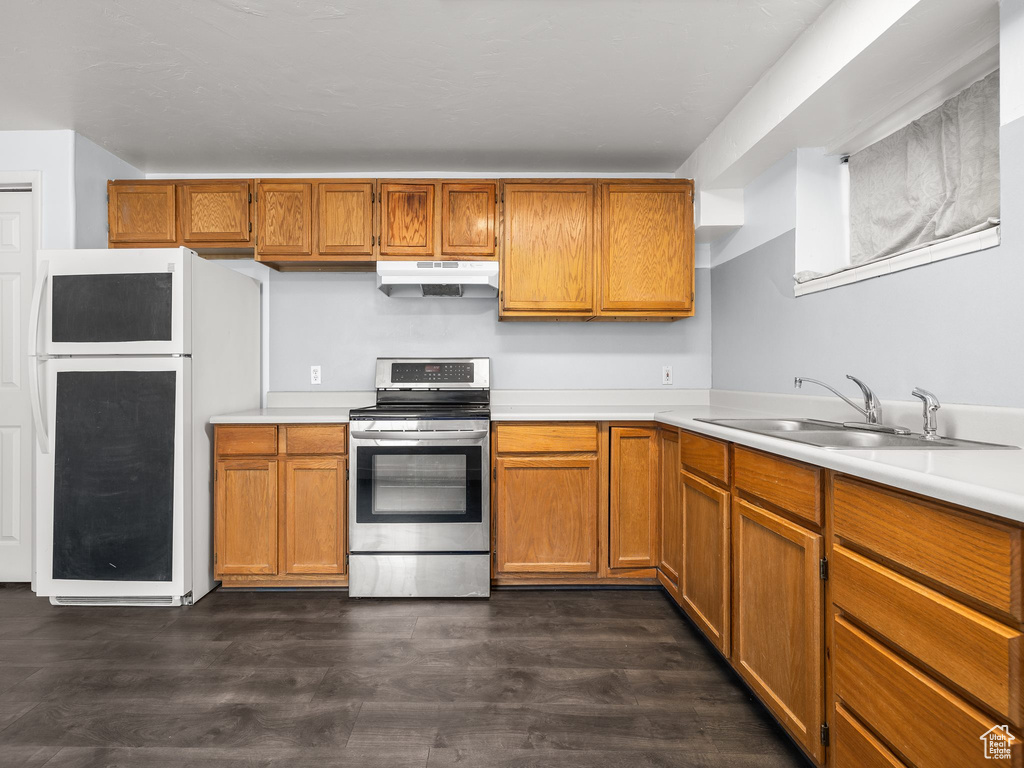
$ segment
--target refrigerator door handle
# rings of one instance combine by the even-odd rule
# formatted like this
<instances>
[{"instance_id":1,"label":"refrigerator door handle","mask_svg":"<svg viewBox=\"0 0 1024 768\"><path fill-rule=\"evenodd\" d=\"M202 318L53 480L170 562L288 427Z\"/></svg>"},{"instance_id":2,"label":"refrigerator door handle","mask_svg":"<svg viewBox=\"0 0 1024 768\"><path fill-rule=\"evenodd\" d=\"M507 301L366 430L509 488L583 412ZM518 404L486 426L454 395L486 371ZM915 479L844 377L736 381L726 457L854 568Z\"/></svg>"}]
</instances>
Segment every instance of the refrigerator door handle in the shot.
<instances>
[{"instance_id":1,"label":"refrigerator door handle","mask_svg":"<svg viewBox=\"0 0 1024 768\"><path fill-rule=\"evenodd\" d=\"M50 452L49 440L42 412L42 407L39 389L39 380L38 369L41 361L33 357L29 357L28 361L29 371L29 382L31 407L37 440L41 453L46 454Z\"/></svg>"},{"instance_id":2,"label":"refrigerator door handle","mask_svg":"<svg viewBox=\"0 0 1024 768\"><path fill-rule=\"evenodd\" d=\"M38 333L42 300L49 277L49 260L44 260L39 263L39 274L35 284L30 306L28 336L28 356L33 357L37 355Z\"/></svg>"},{"instance_id":3,"label":"refrigerator door handle","mask_svg":"<svg viewBox=\"0 0 1024 768\"><path fill-rule=\"evenodd\" d=\"M39 274L35 284L31 302L28 333L28 368L31 406L37 441L41 452L45 454L49 454L49 441L43 417L39 386L37 350L40 314L42 307L42 300L49 277L49 260L44 260L39 263Z\"/></svg>"}]
</instances>

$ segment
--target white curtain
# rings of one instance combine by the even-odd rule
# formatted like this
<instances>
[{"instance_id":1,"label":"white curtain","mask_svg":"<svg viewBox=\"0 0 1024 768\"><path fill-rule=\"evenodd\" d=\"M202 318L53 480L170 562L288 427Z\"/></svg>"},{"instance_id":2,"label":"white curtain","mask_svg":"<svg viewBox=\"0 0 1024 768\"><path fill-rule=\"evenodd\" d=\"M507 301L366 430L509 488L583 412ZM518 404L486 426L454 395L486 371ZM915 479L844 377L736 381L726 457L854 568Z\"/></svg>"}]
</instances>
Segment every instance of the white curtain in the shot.
<instances>
[{"instance_id":1,"label":"white curtain","mask_svg":"<svg viewBox=\"0 0 1024 768\"><path fill-rule=\"evenodd\" d=\"M850 156L850 235L851 265L857 265L905 252L948 238L993 226L999 218L999 74L998 70L895 133Z\"/></svg>"}]
</instances>

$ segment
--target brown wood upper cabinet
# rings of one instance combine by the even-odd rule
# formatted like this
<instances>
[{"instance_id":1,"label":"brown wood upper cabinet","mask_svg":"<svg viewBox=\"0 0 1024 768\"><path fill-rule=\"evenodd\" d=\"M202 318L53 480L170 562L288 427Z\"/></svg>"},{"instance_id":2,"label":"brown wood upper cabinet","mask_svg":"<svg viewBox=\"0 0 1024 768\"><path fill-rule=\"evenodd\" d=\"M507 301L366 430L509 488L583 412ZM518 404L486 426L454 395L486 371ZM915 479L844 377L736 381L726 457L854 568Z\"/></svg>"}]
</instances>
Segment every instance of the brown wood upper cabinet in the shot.
<instances>
[{"instance_id":1,"label":"brown wood upper cabinet","mask_svg":"<svg viewBox=\"0 0 1024 768\"><path fill-rule=\"evenodd\" d=\"M500 315L504 319L671 320L694 314L693 184L691 180L550 180L502 181L502 255Z\"/></svg>"},{"instance_id":2,"label":"brown wood upper cabinet","mask_svg":"<svg viewBox=\"0 0 1024 768\"><path fill-rule=\"evenodd\" d=\"M111 247L168 246L177 243L175 195L175 186L174 182L110 181L108 185L108 240Z\"/></svg>"},{"instance_id":3,"label":"brown wood upper cabinet","mask_svg":"<svg viewBox=\"0 0 1024 768\"><path fill-rule=\"evenodd\" d=\"M492 259L496 257L496 225L497 185L494 181L475 182L446 182L441 184L441 253L443 257L457 257L479 259Z\"/></svg>"},{"instance_id":4,"label":"brown wood upper cabinet","mask_svg":"<svg viewBox=\"0 0 1024 768\"><path fill-rule=\"evenodd\" d=\"M687 181L647 181L605 182L601 184L601 214L600 293L599 316L630 316L637 313L672 318L692 315L694 305L694 250L692 184Z\"/></svg>"},{"instance_id":5,"label":"brown wood upper cabinet","mask_svg":"<svg viewBox=\"0 0 1024 768\"><path fill-rule=\"evenodd\" d=\"M392 259L487 260L496 258L496 217L497 183L492 180L457 181L388 179L380 181L380 254L382 258Z\"/></svg>"},{"instance_id":6,"label":"brown wood upper cabinet","mask_svg":"<svg viewBox=\"0 0 1024 768\"><path fill-rule=\"evenodd\" d=\"M502 317L544 318L558 317L590 319L595 311L594 268L595 261L596 187L594 183L539 181L537 182L503 182L503 247L502 251L500 313Z\"/></svg>"},{"instance_id":7,"label":"brown wood upper cabinet","mask_svg":"<svg viewBox=\"0 0 1024 768\"><path fill-rule=\"evenodd\" d=\"M258 261L292 259L308 260L313 254L313 181L277 180L273 181L259 180L257 184L257 213L258 231L256 255Z\"/></svg>"},{"instance_id":8,"label":"brown wood upper cabinet","mask_svg":"<svg viewBox=\"0 0 1024 768\"><path fill-rule=\"evenodd\" d=\"M373 179L261 179L256 181L258 236L256 246L256 259L280 270L368 268L375 262L375 214L376 185Z\"/></svg>"},{"instance_id":9,"label":"brown wood upper cabinet","mask_svg":"<svg viewBox=\"0 0 1024 768\"><path fill-rule=\"evenodd\" d=\"M412 257L416 258L433 257L437 251L435 240L435 182L416 183L387 180L380 183L382 221L380 254L389 257Z\"/></svg>"},{"instance_id":10,"label":"brown wood upper cabinet","mask_svg":"<svg viewBox=\"0 0 1024 768\"><path fill-rule=\"evenodd\" d=\"M113 180L108 182L108 242L111 247L164 247L182 245L202 251L242 254L252 253L253 240L252 181L247 179L215 180L181 180L163 181Z\"/></svg>"}]
</instances>

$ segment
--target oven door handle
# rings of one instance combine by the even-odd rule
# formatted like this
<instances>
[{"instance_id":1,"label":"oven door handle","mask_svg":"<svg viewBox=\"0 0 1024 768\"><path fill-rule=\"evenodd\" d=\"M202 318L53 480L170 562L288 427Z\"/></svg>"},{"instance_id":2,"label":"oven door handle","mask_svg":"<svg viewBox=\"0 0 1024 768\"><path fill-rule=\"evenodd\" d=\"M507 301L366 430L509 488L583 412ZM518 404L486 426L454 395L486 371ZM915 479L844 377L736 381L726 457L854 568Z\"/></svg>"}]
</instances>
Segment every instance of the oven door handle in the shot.
<instances>
[{"instance_id":1,"label":"oven door handle","mask_svg":"<svg viewBox=\"0 0 1024 768\"><path fill-rule=\"evenodd\" d=\"M488 430L439 431L421 430L411 431L389 430L367 430L357 431L353 430L350 436L357 439L378 440L427 441L450 440L479 440L485 438L489 434Z\"/></svg>"}]
</instances>

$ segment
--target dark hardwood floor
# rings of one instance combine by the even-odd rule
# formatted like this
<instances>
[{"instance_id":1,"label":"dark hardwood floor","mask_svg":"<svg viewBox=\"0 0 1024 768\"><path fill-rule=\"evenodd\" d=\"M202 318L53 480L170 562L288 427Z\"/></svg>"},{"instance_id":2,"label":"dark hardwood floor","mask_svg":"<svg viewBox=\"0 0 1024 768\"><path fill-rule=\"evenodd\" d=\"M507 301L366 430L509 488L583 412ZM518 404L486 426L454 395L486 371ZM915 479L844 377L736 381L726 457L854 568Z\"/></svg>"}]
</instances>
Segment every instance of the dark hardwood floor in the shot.
<instances>
[{"instance_id":1,"label":"dark hardwood floor","mask_svg":"<svg viewBox=\"0 0 1024 768\"><path fill-rule=\"evenodd\" d=\"M330 767L603 768L786 768L808 764L737 680L659 591L497 591L489 601L349 600L344 593L212 593L189 609L53 607L21 585L0 585L0 767L117 768L127 767L324 768Z\"/></svg>"}]
</instances>

